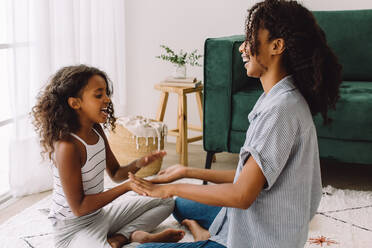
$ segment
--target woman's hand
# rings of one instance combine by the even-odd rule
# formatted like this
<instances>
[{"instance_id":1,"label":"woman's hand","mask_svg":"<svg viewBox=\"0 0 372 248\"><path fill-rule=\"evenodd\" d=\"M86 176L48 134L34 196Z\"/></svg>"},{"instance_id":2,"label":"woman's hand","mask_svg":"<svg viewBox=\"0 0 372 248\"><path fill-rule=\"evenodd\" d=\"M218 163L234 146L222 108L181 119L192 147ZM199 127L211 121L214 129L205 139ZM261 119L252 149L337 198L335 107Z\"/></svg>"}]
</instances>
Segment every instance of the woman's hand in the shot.
<instances>
[{"instance_id":1,"label":"woman's hand","mask_svg":"<svg viewBox=\"0 0 372 248\"><path fill-rule=\"evenodd\" d=\"M174 165L166 169L159 172L155 178L149 180L150 182L155 183L167 183L175 181L182 178L186 177L186 172L187 168L186 167L179 164L175 165Z\"/></svg>"},{"instance_id":2,"label":"woman's hand","mask_svg":"<svg viewBox=\"0 0 372 248\"><path fill-rule=\"evenodd\" d=\"M170 189L169 185L162 185L154 184L144 179L139 178L134 175L135 174L129 173L130 182L130 186L132 190L139 194L144 196L148 196L160 198L167 198L172 197L169 190Z\"/></svg>"},{"instance_id":3,"label":"woman's hand","mask_svg":"<svg viewBox=\"0 0 372 248\"><path fill-rule=\"evenodd\" d=\"M136 161L136 167L138 168L142 168L148 165L158 159L159 159L163 158L166 154L167 153L163 150L161 151L153 152L148 155L145 156L141 158Z\"/></svg>"}]
</instances>

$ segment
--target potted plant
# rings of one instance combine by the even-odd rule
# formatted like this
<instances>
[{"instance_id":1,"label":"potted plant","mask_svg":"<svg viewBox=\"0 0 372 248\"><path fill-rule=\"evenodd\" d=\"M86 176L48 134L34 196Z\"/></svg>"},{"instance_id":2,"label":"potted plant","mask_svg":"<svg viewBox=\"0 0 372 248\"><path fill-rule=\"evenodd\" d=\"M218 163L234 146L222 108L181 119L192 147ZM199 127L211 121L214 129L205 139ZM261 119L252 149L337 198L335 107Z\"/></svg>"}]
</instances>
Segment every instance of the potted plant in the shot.
<instances>
[{"instance_id":1,"label":"potted plant","mask_svg":"<svg viewBox=\"0 0 372 248\"><path fill-rule=\"evenodd\" d=\"M178 78L186 78L186 65L188 64L191 66L201 66L198 61L202 56L203 55L198 54L196 49L190 53L186 52L185 53L182 49L177 53L167 46L163 45L159 46L164 49L165 53L155 57L170 62L175 66L174 74L173 72L173 77Z\"/></svg>"}]
</instances>

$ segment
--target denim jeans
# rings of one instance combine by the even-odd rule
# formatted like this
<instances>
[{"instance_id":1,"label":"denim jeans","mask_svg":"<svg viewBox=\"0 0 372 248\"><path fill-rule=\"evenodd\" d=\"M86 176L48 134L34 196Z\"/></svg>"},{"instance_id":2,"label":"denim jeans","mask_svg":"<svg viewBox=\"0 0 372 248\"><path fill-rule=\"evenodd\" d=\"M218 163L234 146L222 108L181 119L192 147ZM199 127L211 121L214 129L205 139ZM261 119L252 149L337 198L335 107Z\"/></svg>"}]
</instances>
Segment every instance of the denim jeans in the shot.
<instances>
[{"instance_id":1,"label":"denim jeans","mask_svg":"<svg viewBox=\"0 0 372 248\"><path fill-rule=\"evenodd\" d=\"M137 246L137 248L226 248L226 247L220 244L210 240L205 240L207 241L190 242L180 243L148 243Z\"/></svg>"},{"instance_id":2,"label":"denim jeans","mask_svg":"<svg viewBox=\"0 0 372 248\"><path fill-rule=\"evenodd\" d=\"M181 223L185 219L192 219L197 221L199 225L208 230L214 219L221 209L221 207L211 206L203 204L193 201L181 198L178 197L175 202L175 207L173 215L177 221ZM225 246L210 240L193 242L181 243L151 243L143 244L136 247L143 248L225 248Z\"/></svg>"}]
</instances>

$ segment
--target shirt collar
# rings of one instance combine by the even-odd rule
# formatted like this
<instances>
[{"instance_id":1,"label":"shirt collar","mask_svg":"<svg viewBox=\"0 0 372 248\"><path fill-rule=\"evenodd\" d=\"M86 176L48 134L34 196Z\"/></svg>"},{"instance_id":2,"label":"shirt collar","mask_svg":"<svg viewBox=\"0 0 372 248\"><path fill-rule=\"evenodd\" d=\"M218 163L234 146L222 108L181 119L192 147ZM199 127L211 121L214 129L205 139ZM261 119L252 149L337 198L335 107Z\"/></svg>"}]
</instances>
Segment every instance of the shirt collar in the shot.
<instances>
[{"instance_id":1,"label":"shirt collar","mask_svg":"<svg viewBox=\"0 0 372 248\"><path fill-rule=\"evenodd\" d=\"M250 122L260 113L262 109L265 109L265 106L270 105L271 101L276 98L276 96L291 90L296 89L296 87L294 84L294 80L292 75L287 75L289 76L284 77L273 86L268 93L264 92L258 100L255 106L251 112L248 116L249 122Z\"/></svg>"},{"instance_id":2,"label":"shirt collar","mask_svg":"<svg viewBox=\"0 0 372 248\"><path fill-rule=\"evenodd\" d=\"M294 84L294 80L292 75L289 75L283 78L272 87L268 93L265 93L264 92L266 101L273 98L278 95L291 90L295 89L296 87Z\"/></svg>"}]
</instances>

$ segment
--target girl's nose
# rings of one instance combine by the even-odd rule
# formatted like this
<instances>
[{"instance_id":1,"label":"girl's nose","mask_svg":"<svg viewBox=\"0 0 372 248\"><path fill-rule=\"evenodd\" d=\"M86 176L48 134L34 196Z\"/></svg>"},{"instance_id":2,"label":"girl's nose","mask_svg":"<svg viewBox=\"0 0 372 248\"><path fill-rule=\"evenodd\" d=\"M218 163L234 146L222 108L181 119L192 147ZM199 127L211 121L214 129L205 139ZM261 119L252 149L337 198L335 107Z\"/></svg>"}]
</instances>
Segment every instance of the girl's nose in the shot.
<instances>
[{"instance_id":1,"label":"girl's nose","mask_svg":"<svg viewBox=\"0 0 372 248\"><path fill-rule=\"evenodd\" d=\"M105 102L108 103L111 101L109 97L105 94L104 99Z\"/></svg>"}]
</instances>

